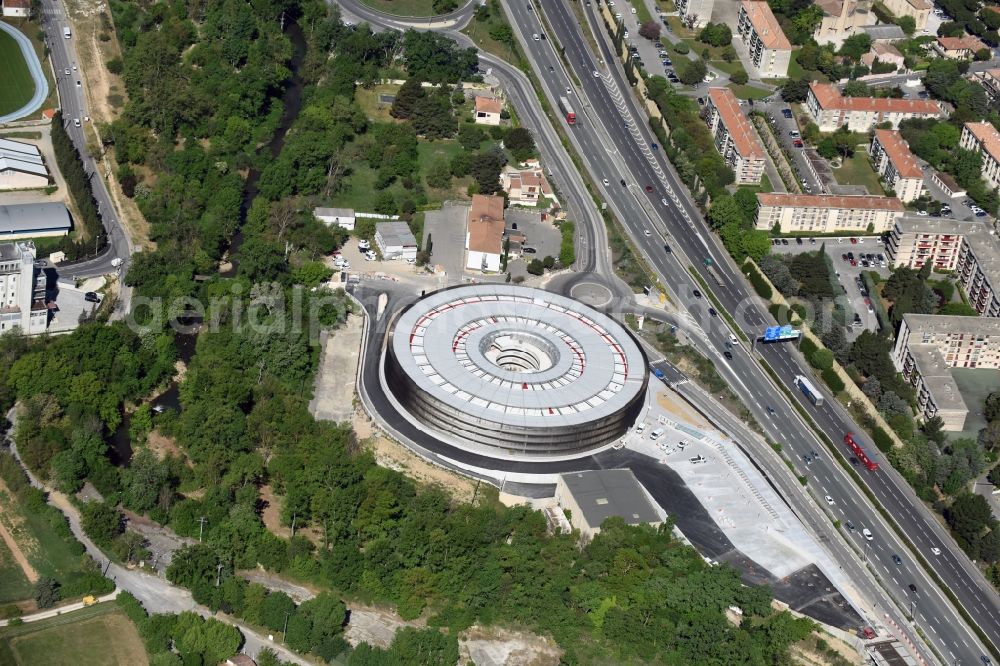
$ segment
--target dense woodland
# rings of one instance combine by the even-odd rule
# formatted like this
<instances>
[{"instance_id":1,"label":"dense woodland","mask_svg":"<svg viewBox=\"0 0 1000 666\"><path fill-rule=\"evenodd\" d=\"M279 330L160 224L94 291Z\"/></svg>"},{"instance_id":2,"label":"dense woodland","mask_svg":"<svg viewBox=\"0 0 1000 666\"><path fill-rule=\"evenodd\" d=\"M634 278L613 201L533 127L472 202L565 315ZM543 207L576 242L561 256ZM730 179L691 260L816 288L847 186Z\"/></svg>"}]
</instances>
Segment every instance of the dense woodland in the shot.
<instances>
[{"instance_id":1,"label":"dense woodland","mask_svg":"<svg viewBox=\"0 0 1000 666\"><path fill-rule=\"evenodd\" d=\"M477 622L511 624L556 637L570 663L640 662L782 664L788 645L809 633L812 623L771 611L769 589L745 586L729 566L712 567L665 528L633 528L612 520L598 538L581 548L574 535L548 535L542 513L500 505L495 492L480 491L476 504L460 503L438 488L419 486L400 473L379 467L347 426L315 421L307 411L319 351L313 329L295 326L288 303L300 298L321 329L339 327L352 308L343 293L308 290L328 277L318 259L344 241L304 212L311 197L335 194L359 159L418 204L425 181L473 175L472 191L491 191L500 164L533 154L530 134L504 129L497 134L454 128L465 149L455 161L419 172L414 153L419 131L405 115L426 104L440 110L461 103L447 90L475 70L474 56L435 36L379 34L347 27L319 0L246 3L226 0L208 3L111 3L124 56L120 64L130 97L122 117L104 131L158 246L137 256L127 279L143 298L189 298L212 304L192 358L180 386L180 411L152 414L147 400L173 378L178 343L166 317L185 314L186 305L144 309L135 316L141 328L95 321L66 336L33 340L0 337L0 407L23 403L16 437L27 464L44 478L68 493L90 480L106 500L85 508L83 526L96 541L121 560L139 558L143 549L125 529L121 508L147 515L186 536L197 536L204 517L203 543L177 553L167 575L205 603L277 632L288 617L287 644L328 659L347 650L340 636L345 599L393 605L404 618L428 617L431 630L401 632L390 651L362 648L348 654L351 664L439 663L455 663L455 633ZM128 609L154 654L172 644L189 663L216 663L232 639L225 628L186 616L145 619L132 603ZM416 93L396 122L371 122L360 110L355 87L402 70L406 79L439 82L441 90ZM277 127L294 48L280 29L281 19L298 21L306 40L303 106L276 158L266 148ZM331 590L297 608L287 597L241 581L235 571L259 566ZM218 267L238 227L244 182L250 168L261 170L259 194L247 212L236 277L219 277ZM297 536L282 539L263 528L260 487L267 482L280 497L282 523L296 526ZM135 455L127 468L110 464L107 443L128 408ZM162 457L143 447L153 428L175 441L184 455ZM724 184L713 150L692 167ZM736 605L745 612L739 625L726 620L725 608ZM271 331L236 325L251 317L272 327Z\"/></svg>"}]
</instances>

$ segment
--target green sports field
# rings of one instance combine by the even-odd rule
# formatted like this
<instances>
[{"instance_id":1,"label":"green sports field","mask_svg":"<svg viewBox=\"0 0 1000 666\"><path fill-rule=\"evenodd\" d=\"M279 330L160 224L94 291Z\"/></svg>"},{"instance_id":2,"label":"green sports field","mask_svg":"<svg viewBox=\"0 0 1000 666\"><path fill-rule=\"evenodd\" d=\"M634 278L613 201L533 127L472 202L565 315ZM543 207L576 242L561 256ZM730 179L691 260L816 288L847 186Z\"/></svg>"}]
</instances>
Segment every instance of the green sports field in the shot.
<instances>
[{"instance_id":1,"label":"green sports field","mask_svg":"<svg viewBox=\"0 0 1000 666\"><path fill-rule=\"evenodd\" d=\"M0 32L0 81L4 82L0 87L0 115L8 114L21 108L31 99L34 93L34 82L31 76L18 43L7 32Z\"/></svg>"}]
</instances>

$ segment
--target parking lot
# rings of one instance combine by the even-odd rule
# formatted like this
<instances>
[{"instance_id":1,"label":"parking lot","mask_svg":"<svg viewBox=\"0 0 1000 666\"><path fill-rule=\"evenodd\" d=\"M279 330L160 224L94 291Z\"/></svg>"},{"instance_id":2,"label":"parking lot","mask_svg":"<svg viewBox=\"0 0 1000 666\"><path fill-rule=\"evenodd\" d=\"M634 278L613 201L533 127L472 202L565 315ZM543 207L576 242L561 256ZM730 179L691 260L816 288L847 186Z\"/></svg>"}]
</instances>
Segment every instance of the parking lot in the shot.
<instances>
[{"instance_id":1,"label":"parking lot","mask_svg":"<svg viewBox=\"0 0 1000 666\"><path fill-rule=\"evenodd\" d=\"M855 321L854 325L848 327L847 336L849 340L853 340L864 330L877 331L878 321L868 296L861 291L857 282L861 273L874 271L884 278L888 277L890 273L885 248L879 237L860 237L849 237L802 239L781 239L780 243L771 247L774 254L794 254L805 252L816 251L823 247L831 259L837 278L847 297L848 321ZM864 258L868 254L875 255L876 263L873 265ZM883 257L885 261L878 261L878 254ZM851 261L853 255L853 266Z\"/></svg>"},{"instance_id":2,"label":"parking lot","mask_svg":"<svg viewBox=\"0 0 1000 666\"><path fill-rule=\"evenodd\" d=\"M431 240L431 266L441 266L447 275L448 283L461 283L465 260L466 223L469 211L468 205L445 205L440 211L426 211L424 226L424 236L421 246L426 248Z\"/></svg>"}]
</instances>

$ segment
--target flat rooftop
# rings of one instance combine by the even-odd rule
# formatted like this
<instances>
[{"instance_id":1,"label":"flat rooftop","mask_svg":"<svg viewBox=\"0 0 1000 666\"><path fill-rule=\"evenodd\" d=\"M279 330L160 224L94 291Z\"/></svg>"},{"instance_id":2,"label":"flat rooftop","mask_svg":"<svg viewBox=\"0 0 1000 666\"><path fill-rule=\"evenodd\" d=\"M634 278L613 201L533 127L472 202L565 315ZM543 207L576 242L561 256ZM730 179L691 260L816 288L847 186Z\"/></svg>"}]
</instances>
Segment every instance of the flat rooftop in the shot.
<instances>
[{"instance_id":1,"label":"flat rooftop","mask_svg":"<svg viewBox=\"0 0 1000 666\"><path fill-rule=\"evenodd\" d=\"M620 517L628 524L660 523L661 519L631 470L624 469L578 472L561 475L561 478L582 512L587 523L594 527L601 525L606 518L614 516Z\"/></svg>"},{"instance_id":2,"label":"flat rooftop","mask_svg":"<svg viewBox=\"0 0 1000 666\"><path fill-rule=\"evenodd\" d=\"M729 88L719 87L709 88L709 97L713 105L718 111L721 121L727 129L740 156L745 159L764 159L764 149L756 133L741 108L738 100L733 92Z\"/></svg>"},{"instance_id":3,"label":"flat rooftop","mask_svg":"<svg viewBox=\"0 0 1000 666\"><path fill-rule=\"evenodd\" d=\"M936 315L908 313L903 316L903 321L911 331L920 333L927 332L934 334L957 334L993 336L1000 336L1000 318L990 317L950 315ZM911 336L911 348L913 344Z\"/></svg>"},{"instance_id":4,"label":"flat rooftop","mask_svg":"<svg viewBox=\"0 0 1000 666\"><path fill-rule=\"evenodd\" d=\"M984 223L978 220L963 221L946 218L923 216L903 216L898 218L895 223L898 230L902 233L950 235L965 235L986 227Z\"/></svg>"},{"instance_id":5,"label":"flat rooftop","mask_svg":"<svg viewBox=\"0 0 1000 666\"><path fill-rule=\"evenodd\" d=\"M905 210L905 206L896 197L819 195L779 193L758 193L757 198L761 206L810 207L847 209L861 209L897 211L901 212Z\"/></svg>"}]
</instances>

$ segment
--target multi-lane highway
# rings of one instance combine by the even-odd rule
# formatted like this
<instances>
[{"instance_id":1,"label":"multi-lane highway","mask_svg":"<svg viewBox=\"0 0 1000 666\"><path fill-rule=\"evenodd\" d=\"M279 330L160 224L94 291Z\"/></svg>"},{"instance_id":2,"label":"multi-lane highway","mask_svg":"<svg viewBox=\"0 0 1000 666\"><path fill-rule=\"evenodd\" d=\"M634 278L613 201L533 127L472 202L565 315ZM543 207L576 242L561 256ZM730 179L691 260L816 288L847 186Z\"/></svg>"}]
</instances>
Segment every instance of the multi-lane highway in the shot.
<instances>
[{"instance_id":1,"label":"multi-lane highway","mask_svg":"<svg viewBox=\"0 0 1000 666\"><path fill-rule=\"evenodd\" d=\"M873 541L861 543L855 533L847 533L903 610L916 612L916 621L944 658L977 664L982 647L885 523L843 470L830 459L823 447L765 375L754 358L740 349L728 363L721 354L729 332L721 320L708 316L706 303L692 295L696 287L685 265L699 266L709 256L722 273L722 284L712 288L722 303L751 335L770 321L706 226L670 166L651 147L653 139L604 39L598 38L602 53L590 54L575 18L564 3L545 3L544 8L519 2L506 4L513 26L553 106L560 95L572 94L580 120L575 127L566 127L577 152L584 156L594 183L609 181L602 194L676 300L700 319L715 349L713 361L773 439L796 457L818 496L837 495L837 511L853 523L873 530ZM948 553L953 544L914 497L907 503L905 486L893 514L910 516L926 530L941 532L932 545L953 558L955 578L960 579L962 553ZM511 99L536 133L545 158L546 144L555 134L537 114L535 99L519 94ZM760 350L786 382L803 371L796 353L774 347ZM970 613L988 626L996 598L989 589L982 589L977 610L974 583L964 592L971 597ZM369 12L352 0L340 0L351 13L377 25L399 29L403 23ZM836 441L846 429L860 430L841 414L831 411L830 420L818 423ZM583 201L583 209L570 202L584 228L593 223L589 202ZM510 67L484 55L482 59L503 79L510 77ZM799 457L814 450L821 452L820 461L806 466ZM551 39L535 41L530 37L544 28ZM902 565L893 564L892 554L906 556ZM565 64L555 52L559 46L565 48ZM604 262L597 261L596 270L606 276ZM884 606L873 611L872 619L879 619ZM673 253L665 252L664 243L672 244ZM894 616L905 625L900 613L893 609ZM915 595L908 588L911 583L918 589ZM576 180L562 173L563 180Z\"/></svg>"},{"instance_id":2,"label":"multi-lane highway","mask_svg":"<svg viewBox=\"0 0 1000 666\"><path fill-rule=\"evenodd\" d=\"M616 66L605 70L586 46L580 27L566 3L545 3L542 8L551 27L549 44L521 41L542 73L558 59L552 47L563 46L568 64L579 83L588 117L572 130L578 135L606 135L610 150L585 152L594 170L614 171L613 184L623 176L646 210L655 210L675 251L669 255L643 232L649 223L626 215L621 218L652 263L666 278L667 285L686 284L687 270L677 262L679 248L699 270L705 257L711 257L724 281L712 290L750 336L758 335L769 318L750 293L739 272L715 241L668 163L648 147L656 139L641 120L642 114L627 88L622 72ZM998 601L995 593L894 470L884 467L864 480L907 535L930 560L932 566L994 642L998 643ZM774 439L795 453L803 472L822 488L849 498L840 503L846 519L866 525L876 522L873 511L841 468L829 460L820 468L802 463L801 456L822 448L788 406L752 358L738 354L730 364L719 358L720 369ZM964 661L978 660L976 641L939 596L930 591L934 586L913 561L904 571L892 562L892 554L905 554L905 550L886 527L868 547L874 567L898 601L909 610L910 603L946 659L952 651ZM818 410L795 393L823 431L836 442L848 431L862 431L828 394L825 406ZM789 387L794 375L809 373L800 355L787 347L765 346L757 350ZM521 3L507 4L516 27L530 33L539 19ZM599 58L606 63L618 62L598 30ZM716 344L724 344L722 327L709 319L706 327ZM765 402L781 408L778 414L768 413ZM679 298L688 305L697 301L680 293ZM940 557L931 555L932 547L941 549ZM599 25L596 15L591 16L593 25ZM646 192L646 185L653 185L653 193ZM584 11L597 12L593 5Z\"/></svg>"},{"instance_id":3,"label":"multi-lane highway","mask_svg":"<svg viewBox=\"0 0 1000 666\"><path fill-rule=\"evenodd\" d=\"M89 152L87 145L89 111L84 87L85 81L75 49L75 43L78 37L75 33L67 40L63 35L63 28L71 25L66 17L63 5L57 0L42 0L42 24L55 76L63 122L71 138L83 157L84 166L91 179L93 194L97 202L108 242L106 249L96 258L75 263L60 265L59 270L64 277L83 278L115 273L118 269L111 264L114 259L122 258L121 276L127 271L132 247L126 232L122 226L105 182L105 170ZM119 315L128 311L131 290L123 285L116 311ZM75 123L76 118L81 122L79 128Z\"/></svg>"}]
</instances>

